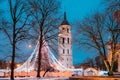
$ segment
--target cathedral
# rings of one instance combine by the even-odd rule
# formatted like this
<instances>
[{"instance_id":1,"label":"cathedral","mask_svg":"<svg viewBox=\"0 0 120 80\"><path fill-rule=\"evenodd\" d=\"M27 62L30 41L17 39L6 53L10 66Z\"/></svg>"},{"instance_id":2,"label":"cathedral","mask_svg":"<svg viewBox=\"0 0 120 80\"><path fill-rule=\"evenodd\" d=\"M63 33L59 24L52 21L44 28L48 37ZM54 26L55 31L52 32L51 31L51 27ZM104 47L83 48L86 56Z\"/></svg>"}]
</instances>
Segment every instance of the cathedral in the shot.
<instances>
[{"instance_id":1,"label":"cathedral","mask_svg":"<svg viewBox=\"0 0 120 80\"><path fill-rule=\"evenodd\" d=\"M61 64L66 67L69 68L73 66L72 59L72 40L71 27L67 20L66 16L66 12L64 12L64 18L62 22L59 27L58 42L58 58L60 59L58 59Z\"/></svg>"}]
</instances>

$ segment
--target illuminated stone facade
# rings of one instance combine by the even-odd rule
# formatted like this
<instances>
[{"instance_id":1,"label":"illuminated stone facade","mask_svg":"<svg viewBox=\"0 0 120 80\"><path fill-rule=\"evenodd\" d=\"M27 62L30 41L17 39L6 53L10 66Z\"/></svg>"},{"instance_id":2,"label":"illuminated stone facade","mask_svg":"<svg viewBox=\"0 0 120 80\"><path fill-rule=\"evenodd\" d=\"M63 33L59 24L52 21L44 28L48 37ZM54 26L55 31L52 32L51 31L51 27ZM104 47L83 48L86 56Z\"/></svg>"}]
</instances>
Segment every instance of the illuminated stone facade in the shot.
<instances>
[{"instance_id":1,"label":"illuminated stone facade","mask_svg":"<svg viewBox=\"0 0 120 80\"><path fill-rule=\"evenodd\" d=\"M66 13L64 13L64 19L60 26L59 27L58 42L58 56L59 54L58 58L59 56L59 60L62 64L62 65L68 68L72 67L73 63L72 62L72 40L71 27L66 19Z\"/></svg>"},{"instance_id":2,"label":"illuminated stone facade","mask_svg":"<svg viewBox=\"0 0 120 80\"><path fill-rule=\"evenodd\" d=\"M114 57L115 61L117 60L118 64L118 72L120 72L120 44L116 45L117 47L117 51L115 55L115 59ZM110 45L107 46L108 50L108 59L109 63L111 63L112 59L112 54ZM110 65L111 65L112 64L110 64Z\"/></svg>"}]
</instances>

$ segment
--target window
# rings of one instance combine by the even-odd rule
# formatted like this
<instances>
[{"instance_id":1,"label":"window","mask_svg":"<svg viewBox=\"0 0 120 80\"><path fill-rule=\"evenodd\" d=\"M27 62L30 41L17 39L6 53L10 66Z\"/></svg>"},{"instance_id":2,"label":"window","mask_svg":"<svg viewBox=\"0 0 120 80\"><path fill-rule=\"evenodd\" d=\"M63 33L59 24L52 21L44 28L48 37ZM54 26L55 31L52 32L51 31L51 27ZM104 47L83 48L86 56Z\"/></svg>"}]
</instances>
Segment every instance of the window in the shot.
<instances>
[{"instance_id":1,"label":"window","mask_svg":"<svg viewBox=\"0 0 120 80\"><path fill-rule=\"evenodd\" d=\"M68 57L67 60L68 62Z\"/></svg>"},{"instance_id":2,"label":"window","mask_svg":"<svg viewBox=\"0 0 120 80\"><path fill-rule=\"evenodd\" d=\"M69 37L67 40L67 41L69 45Z\"/></svg>"},{"instance_id":3,"label":"window","mask_svg":"<svg viewBox=\"0 0 120 80\"><path fill-rule=\"evenodd\" d=\"M67 53L69 54L69 49L67 49Z\"/></svg>"},{"instance_id":4,"label":"window","mask_svg":"<svg viewBox=\"0 0 120 80\"><path fill-rule=\"evenodd\" d=\"M64 55L65 51L63 48L63 53Z\"/></svg>"},{"instance_id":5,"label":"window","mask_svg":"<svg viewBox=\"0 0 120 80\"><path fill-rule=\"evenodd\" d=\"M62 29L63 34L66 30L65 28L62 28Z\"/></svg>"},{"instance_id":6,"label":"window","mask_svg":"<svg viewBox=\"0 0 120 80\"><path fill-rule=\"evenodd\" d=\"M67 29L68 34L69 33L69 29Z\"/></svg>"},{"instance_id":7,"label":"window","mask_svg":"<svg viewBox=\"0 0 120 80\"><path fill-rule=\"evenodd\" d=\"M65 41L65 38L63 38L62 42L64 45Z\"/></svg>"}]
</instances>

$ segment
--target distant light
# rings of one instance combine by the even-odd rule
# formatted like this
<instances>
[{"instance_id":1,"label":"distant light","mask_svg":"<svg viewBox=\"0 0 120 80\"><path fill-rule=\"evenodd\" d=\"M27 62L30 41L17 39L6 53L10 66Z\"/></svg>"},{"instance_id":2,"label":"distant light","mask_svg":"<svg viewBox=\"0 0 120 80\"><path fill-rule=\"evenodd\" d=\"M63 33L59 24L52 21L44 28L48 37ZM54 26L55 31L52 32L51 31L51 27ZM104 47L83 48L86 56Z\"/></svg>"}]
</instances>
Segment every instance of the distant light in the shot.
<instances>
[{"instance_id":1,"label":"distant light","mask_svg":"<svg viewBox=\"0 0 120 80\"><path fill-rule=\"evenodd\" d=\"M20 67L20 64L17 64L17 68Z\"/></svg>"},{"instance_id":2,"label":"distant light","mask_svg":"<svg viewBox=\"0 0 120 80\"><path fill-rule=\"evenodd\" d=\"M30 44L29 43L28 48L31 48L33 46Z\"/></svg>"}]
</instances>

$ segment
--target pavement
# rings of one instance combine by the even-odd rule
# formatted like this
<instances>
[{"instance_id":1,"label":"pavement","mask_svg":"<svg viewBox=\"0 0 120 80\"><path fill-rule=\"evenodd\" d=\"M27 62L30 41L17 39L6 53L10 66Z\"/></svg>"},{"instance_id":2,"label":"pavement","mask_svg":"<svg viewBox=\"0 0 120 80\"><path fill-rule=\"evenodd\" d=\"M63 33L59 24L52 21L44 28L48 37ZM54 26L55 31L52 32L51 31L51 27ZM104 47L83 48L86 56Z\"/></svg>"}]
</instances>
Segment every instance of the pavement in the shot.
<instances>
[{"instance_id":1,"label":"pavement","mask_svg":"<svg viewBox=\"0 0 120 80\"><path fill-rule=\"evenodd\" d=\"M51 77L47 78L31 78L27 77L23 78L18 77L20 78L15 78L15 80L70 80L68 78L60 77L55 77L49 78ZM0 78L0 80L10 80L10 78Z\"/></svg>"}]
</instances>

